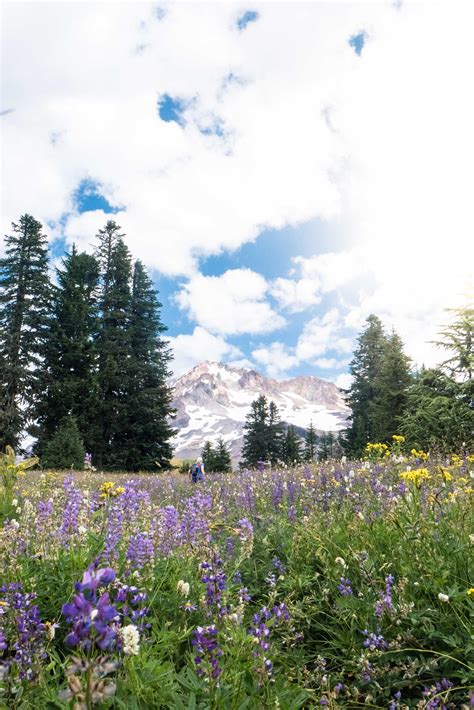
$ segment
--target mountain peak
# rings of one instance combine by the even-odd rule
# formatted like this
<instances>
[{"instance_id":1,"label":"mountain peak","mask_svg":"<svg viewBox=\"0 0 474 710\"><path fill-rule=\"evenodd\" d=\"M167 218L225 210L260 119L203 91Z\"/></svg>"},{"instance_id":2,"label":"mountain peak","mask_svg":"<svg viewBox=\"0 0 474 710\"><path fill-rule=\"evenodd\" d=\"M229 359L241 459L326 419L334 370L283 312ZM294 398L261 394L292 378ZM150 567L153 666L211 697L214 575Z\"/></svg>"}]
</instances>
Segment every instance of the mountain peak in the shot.
<instances>
[{"instance_id":1,"label":"mountain peak","mask_svg":"<svg viewBox=\"0 0 474 710\"><path fill-rule=\"evenodd\" d=\"M173 405L177 413L174 425L178 430L175 440L175 456L179 458L193 458L198 455L206 441L216 442L221 436L230 448L234 462L239 459L243 438L243 426L252 402L262 394L277 404L283 422L294 425L301 430L307 429L311 421L320 431L337 431L345 427L349 412L341 391L335 384L310 375L284 380L278 380L266 377L254 369L232 366L222 362L203 361L174 381L174 398Z\"/></svg>"}]
</instances>

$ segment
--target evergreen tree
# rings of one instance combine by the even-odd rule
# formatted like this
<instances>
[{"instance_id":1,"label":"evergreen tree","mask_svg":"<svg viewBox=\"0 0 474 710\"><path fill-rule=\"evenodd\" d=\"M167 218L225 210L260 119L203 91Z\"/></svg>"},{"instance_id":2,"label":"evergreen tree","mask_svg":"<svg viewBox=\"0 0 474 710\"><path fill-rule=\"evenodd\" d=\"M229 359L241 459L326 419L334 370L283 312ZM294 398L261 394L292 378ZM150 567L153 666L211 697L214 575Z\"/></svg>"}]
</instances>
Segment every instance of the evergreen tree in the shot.
<instances>
[{"instance_id":1,"label":"evergreen tree","mask_svg":"<svg viewBox=\"0 0 474 710\"><path fill-rule=\"evenodd\" d=\"M320 438L320 443L318 451L318 458L320 462L330 459L334 458L336 455L336 438L333 432L324 432Z\"/></svg>"},{"instance_id":2,"label":"evergreen tree","mask_svg":"<svg viewBox=\"0 0 474 710\"><path fill-rule=\"evenodd\" d=\"M268 403L265 396L261 395L259 398L251 403L251 409L244 424L244 437L242 455L244 464L249 467L255 467L260 460L264 461L268 459L269 449L268 425L269 413Z\"/></svg>"},{"instance_id":3,"label":"evergreen tree","mask_svg":"<svg viewBox=\"0 0 474 710\"><path fill-rule=\"evenodd\" d=\"M354 353L353 359L350 365L350 371L353 379L349 391L347 399L352 411L351 416L351 424L347 431L346 438L347 453L354 456L360 456L368 442L374 439L376 428L376 415L374 409L374 402L377 392L376 384L384 358L386 339L380 319L374 315L370 315L367 319L367 327L358 339L358 345Z\"/></svg>"},{"instance_id":4,"label":"evergreen tree","mask_svg":"<svg viewBox=\"0 0 474 710\"><path fill-rule=\"evenodd\" d=\"M129 327L129 338L130 352L128 381L129 385L126 395L125 412L126 430L129 442L126 460L127 470L152 470L158 466L162 468L169 466L172 453L170 440L174 433L169 423L169 418L174 413L171 406L172 392L166 381L170 375L169 366L171 355L169 348L161 334L167 329L162 323L160 313L161 305L158 301L156 291L141 262L137 261L134 266Z\"/></svg>"},{"instance_id":5,"label":"evergreen tree","mask_svg":"<svg viewBox=\"0 0 474 710\"><path fill-rule=\"evenodd\" d=\"M51 305L51 286L48 273L47 239L42 230L42 224L26 213L20 219L18 224L12 223L12 234L6 237L6 256L0 260L0 452L8 445L16 449L25 431L35 416L34 405L37 396L42 387L42 362L49 329Z\"/></svg>"},{"instance_id":6,"label":"evergreen tree","mask_svg":"<svg viewBox=\"0 0 474 710\"><path fill-rule=\"evenodd\" d=\"M436 345L448 351L450 357L441 364L442 368L446 369L451 376L457 379L464 380L472 380L474 369L474 305L456 309L446 309L456 317L454 321L443 329L440 334L444 338L440 341L435 341Z\"/></svg>"},{"instance_id":7,"label":"evergreen tree","mask_svg":"<svg viewBox=\"0 0 474 710\"><path fill-rule=\"evenodd\" d=\"M76 421L74 417L66 417L61 422L57 430L48 443L44 446L44 453L41 460L43 467L55 469L69 469L82 470L84 461L85 450L79 429Z\"/></svg>"},{"instance_id":8,"label":"evergreen tree","mask_svg":"<svg viewBox=\"0 0 474 710\"><path fill-rule=\"evenodd\" d=\"M374 380L374 396L372 408L374 418L372 426L373 441L388 442L397 431L399 419L405 409L407 397L407 391L411 382L410 367L410 359L403 353L403 344L401 338L393 331L391 335L387 340L384 347L383 356L379 371Z\"/></svg>"},{"instance_id":9,"label":"evergreen tree","mask_svg":"<svg viewBox=\"0 0 474 710\"><path fill-rule=\"evenodd\" d=\"M45 367L46 375L46 385L39 399L39 421L36 433L38 437L37 452L41 456L45 443L50 441L63 419L68 416L74 417L88 450L98 438L96 413L99 407L95 346L94 338L97 326L97 295L99 268L96 259L89 254L81 253L74 246L62 261L62 269L57 269L58 286L54 292L53 315L50 335L46 349Z\"/></svg>"},{"instance_id":10,"label":"evergreen tree","mask_svg":"<svg viewBox=\"0 0 474 710\"><path fill-rule=\"evenodd\" d=\"M316 456L317 447L318 439L315 429L312 422L306 433L304 453L304 460L310 462L314 461Z\"/></svg>"},{"instance_id":11,"label":"evergreen tree","mask_svg":"<svg viewBox=\"0 0 474 710\"><path fill-rule=\"evenodd\" d=\"M440 369L433 369L422 369L415 377L407 395L407 405L400 421L399 432L406 437L407 446L427 451L432 450L448 454L464 450L470 446L474 429L474 410L469 406L474 393L474 381L458 382L450 378Z\"/></svg>"},{"instance_id":12,"label":"evergreen tree","mask_svg":"<svg viewBox=\"0 0 474 710\"><path fill-rule=\"evenodd\" d=\"M217 447L214 454L213 469L214 471L223 473L232 471L232 466L230 453L222 437L220 437L217 442Z\"/></svg>"},{"instance_id":13,"label":"evergreen tree","mask_svg":"<svg viewBox=\"0 0 474 710\"><path fill-rule=\"evenodd\" d=\"M211 441L206 441L201 451L201 456L203 460L204 468L206 472L214 472L216 469L216 452L213 447Z\"/></svg>"},{"instance_id":14,"label":"evergreen tree","mask_svg":"<svg viewBox=\"0 0 474 710\"><path fill-rule=\"evenodd\" d=\"M127 399L130 389L130 317L132 296L131 289L131 256L119 232L120 228L114 221L108 221L105 228L97 234L100 241L96 254L101 268L101 284L99 296L100 317L97 342L99 392L101 399L101 406L96 413L97 417L97 429L100 429L100 435L91 448L98 467L113 469L126 468L130 445L129 440L127 409Z\"/></svg>"},{"instance_id":15,"label":"evergreen tree","mask_svg":"<svg viewBox=\"0 0 474 710\"><path fill-rule=\"evenodd\" d=\"M281 422L277 405L272 401L270 401L269 408L267 434L267 444L268 458L271 462L274 465L284 458L284 440L285 434L283 425Z\"/></svg>"},{"instance_id":16,"label":"evergreen tree","mask_svg":"<svg viewBox=\"0 0 474 710\"><path fill-rule=\"evenodd\" d=\"M296 433L294 426L290 425L287 428L284 443L284 462L289 466L300 463L301 459L301 446L300 441Z\"/></svg>"}]
</instances>

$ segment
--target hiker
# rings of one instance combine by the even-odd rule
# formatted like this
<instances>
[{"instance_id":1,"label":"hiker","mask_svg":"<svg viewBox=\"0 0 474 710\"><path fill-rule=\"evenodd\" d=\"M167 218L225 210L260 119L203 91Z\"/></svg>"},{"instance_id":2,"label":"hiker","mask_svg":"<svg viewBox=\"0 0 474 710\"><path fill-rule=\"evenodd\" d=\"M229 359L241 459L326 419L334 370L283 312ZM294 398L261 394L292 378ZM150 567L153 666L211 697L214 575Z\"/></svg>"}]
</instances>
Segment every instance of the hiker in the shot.
<instances>
[{"instance_id":1,"label":"hiker","mask_svg":"<svg viewBox=\"0 0 474 710\"><path fill-rule=\"evenodd\" d=\"M192 483L196 483L203 480L204 469L204 465L201 457L198 457L195 463L192 464L189 470L190 479Z\"/></svg>"}]
</instances>

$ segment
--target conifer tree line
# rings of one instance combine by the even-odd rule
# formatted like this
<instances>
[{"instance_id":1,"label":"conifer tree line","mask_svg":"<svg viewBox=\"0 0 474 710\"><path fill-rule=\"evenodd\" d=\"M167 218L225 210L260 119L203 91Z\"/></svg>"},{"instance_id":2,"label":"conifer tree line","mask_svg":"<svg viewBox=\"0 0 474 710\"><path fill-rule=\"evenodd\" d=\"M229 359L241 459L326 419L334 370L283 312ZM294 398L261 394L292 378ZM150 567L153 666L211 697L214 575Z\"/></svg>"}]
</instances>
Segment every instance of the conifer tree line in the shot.
<instances>
[{"instance_id":1,"label":"conifer tree line","mask_svg":"<svg viewBox=\"0 0 474 710\"><path fill-rule=\"evenodd\" d=\"M311 421L307 430L302 433L298 432L295 426L281 422L277 405L262 395L251 404L251 408L244 425L244 441L242 455L242 465L252 468L257 467L263 463L269 463L274 466L282 463L289 466L296 465L305 462L323 461L342 455L342 435L330 431L318 434Z\"/></svg>"},{"instance_id":2,"label":"conifer tree line","mask_svg":"<svg viewBox=\"0 0 474 710\"><path fill-rule=\"evenodd\" d=\"M454 321L441 331L441 339L434 343L449 356L437 367L413 371L411 360L404 352L404 344L396 331L386 332L380 318L372 314L367 319L365 328L359 337L350 367L352 383L345 396L351 411L349 427L339 433L325 432L318 434L311 423L304 436L298 436L294 426L281 424L277 406L262 395L253 402L244 426L243 465L254 468L261 462L293 464L339 458L343 453L355 458L362 457L368 442L391 442L394 434L405 436L407 447L442 453L458 452L471 448L474 439L474 306L450 310Z\"/></svg>"},{"instance_id":3,"label":"conifer tree line","mask_svg":"<svg viewBox=\"0 0 474 710\"><path fill-rule=\"evenodd\" d=\"M452 323L440 332L441 339L434 343L449 356L437 367L413 371L410 360L405 353L402 339L393 331L387 334L380 319L373 314L368 317L365 328L359 337L350 367L353 380L346 396L351 410L351 421L344 438L344 449L349 456L361 457L368 442L389 442L394 434L405 435L407 447L442 453L458 452L468 449L474 439L474 307L469 305L463 308L451 309Z\"/></svg>"},{"instance_id":4,"label":"conifer tree line","mask_svg":"<svg viewBox=\"0 0 474 710\"><path fill-rule=\"evenodd\" d=\"M210 441L206 441L201 452L201 456L203 460L204 466L206 472L219 472L223 473L231 471L232 469L231 455L222 437L218 438L215 448Z\"/></svg>"},{"instance_id":5,"label":"conifer tree line","mask_svg":"<svg viewBox=\"0 0 474 710\"><path fill-rule=\"evenodd\" d=\"M85 450L92 453L95 466L106 469L151 470L167 466L172 455L170 440L171 391L167 384L171 354L163 335L166 329L161 320L161 307L153 284L141 261L133 261L119 226L112 219L96 234L97 244L94 255L78 251L74 245L56 270L56 284L50 279L47 240L40 222L26 213L13 225L11 234L6 237L6 255L0 262L0 451L7 445L18 449L26 433L36 438L35 451L46 466L81 467Z\"/></svg>"}]
</instances>

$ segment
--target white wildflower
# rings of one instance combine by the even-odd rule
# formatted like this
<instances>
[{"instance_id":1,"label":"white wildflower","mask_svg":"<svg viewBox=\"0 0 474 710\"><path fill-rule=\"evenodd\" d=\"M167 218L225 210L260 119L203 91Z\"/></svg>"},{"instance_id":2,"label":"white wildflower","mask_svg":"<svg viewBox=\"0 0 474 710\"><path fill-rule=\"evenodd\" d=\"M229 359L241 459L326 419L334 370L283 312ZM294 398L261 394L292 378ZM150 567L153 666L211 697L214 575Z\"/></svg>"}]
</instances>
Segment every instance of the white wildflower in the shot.
<instances>
[{"instance_id":1,"label":"white wildflower","mask_svg":"<svg viewBox=\"0 0 474 710\"><path fill-rule=\"evenodd\" d=\"M443 593L439 593L438 596L439 601L448 602L450 598L449 596Z\"/></svg>"},{"instance_id":2,"label":"white wildflower","mask_svg":"<svg viewBox=\"0 0 474 710\"><path fill-rule=\"evenodd\" d=\"M469 541L470 539L471 544L474 544L474 534L470 534L469 537Z\"/></svg>"},{"instance_id":3,"label":"white wildflower","mask_svg":"<svg viewBox=\"0 0 474 710\"><path fill-rule=\"evenodd\" d=\"M12 501L12 505L13 507L17 507L18 505L18 501L15 497Z\"/></svg>"},{"instance_id":4,"label":"white wildflower","mask_svg":"<svg viewBox=\"0 0 474 710\"><path fill-rule=\"evenodd\" d=\"M120 634L123 644L123 650L126 655L138 655L139 649L140 634L136 626L131 624L124 627L120 630Z\"/></svg>"},{"instance_id":5,"label":"white wildflower","mask_svg":"<svg viewBox=\"0 0 474 710\"><path fill-rule=\"evenodd\" d=\"M342 557L336 557L335 559L335 563L338 564L340 564L344 569L348 566L347 565L345 561Z\"/></svg>"},{"instance_id":6,"label":"white wildflower","mask_svg":"<svg viewBox=\"0 0 474 710\"><path fill-rule=\"evenodd\" d=\"M78 528L78 533L81 535L85 535L87 532L87 528L85 526L81 525Z\"/></svg>"},{"instance_id":7,"label":"white wildflower","mask_svg":"<svg viewBox=\"0 0 474 710\"><path fill-rule=\"evenodd\" d=\"M179 580L177 584L177 590L181 595L186 597L189 595L190 587L189 583L188 583L183 580Z\"/></svg>"}]
</instances>

